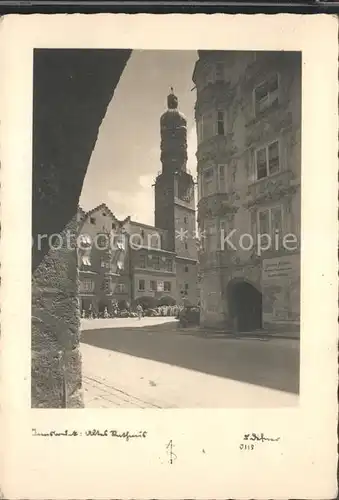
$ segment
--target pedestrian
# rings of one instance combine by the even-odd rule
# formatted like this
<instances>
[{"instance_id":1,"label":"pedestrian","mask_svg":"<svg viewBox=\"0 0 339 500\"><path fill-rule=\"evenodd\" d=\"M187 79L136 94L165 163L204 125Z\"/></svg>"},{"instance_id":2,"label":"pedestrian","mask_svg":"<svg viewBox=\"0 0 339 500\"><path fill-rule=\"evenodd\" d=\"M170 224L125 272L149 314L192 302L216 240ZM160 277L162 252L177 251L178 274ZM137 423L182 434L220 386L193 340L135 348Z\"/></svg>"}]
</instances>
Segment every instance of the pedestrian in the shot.
<instances>
[{"instance_id":1,"label":"pedestrian","mask_svg":"<svg viewBox=\"0 0 339 500\"><path fill-rule=\"evenodd\" d=\"M141 305L142 304L138 304L136 309L137 309L138 318L140 321L143 314L143 309Z\"/></svg>"}]
</instances>

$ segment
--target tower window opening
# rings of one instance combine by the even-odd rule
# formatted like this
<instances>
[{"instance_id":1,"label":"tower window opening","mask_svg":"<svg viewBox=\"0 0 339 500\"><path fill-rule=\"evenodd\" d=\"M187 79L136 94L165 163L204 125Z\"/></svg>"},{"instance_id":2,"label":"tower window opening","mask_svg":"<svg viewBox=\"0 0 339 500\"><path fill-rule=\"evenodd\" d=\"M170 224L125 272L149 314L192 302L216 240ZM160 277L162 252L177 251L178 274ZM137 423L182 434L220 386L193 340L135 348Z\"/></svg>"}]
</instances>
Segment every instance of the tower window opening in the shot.
<instances>
[{"instance_id":1,"label":"tower window opening","mask_svg":"<svg viewBox=\"0 0 339 500\"><path fill-rule=\"evenodd\" d=\"M225 165L221 164L223 165L218 165L218 184L219 192L224 192L225 188Z\"/></svg>"},{"instance_id":2,"label":"tower window opening","mask_svg":"<svg viewBox=\"0 0 339 500\"><path fill-rule=\"evenodd\" d=\"M223 82L224 80L224 67L223 63L216 63L215 74L215 78L216 82Z\"/></svg>"},{"instance_id":3,"label":"tower window opening","mask_svg":"<svg viewBox=\"0 0 339 500\"><path fill-rule=\"evenodd\" d=\"M222 111L218 111L217 116L217 134L220 135L225 135L225 129L224 116L224 112Z\"/></svg>"}]
</instances>

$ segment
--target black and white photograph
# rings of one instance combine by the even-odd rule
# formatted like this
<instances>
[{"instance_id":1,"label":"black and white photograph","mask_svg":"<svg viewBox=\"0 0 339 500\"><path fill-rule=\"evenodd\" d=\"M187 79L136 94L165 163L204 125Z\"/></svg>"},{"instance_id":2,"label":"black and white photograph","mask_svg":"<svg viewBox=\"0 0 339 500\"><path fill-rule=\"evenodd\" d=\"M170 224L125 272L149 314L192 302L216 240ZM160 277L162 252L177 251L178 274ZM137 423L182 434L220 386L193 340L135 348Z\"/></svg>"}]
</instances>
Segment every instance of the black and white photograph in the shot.
<instances>
[{"instance_id":1,"label":"black and white photograph","mask_svg":"<svg viewBox=\"0 0 339 500\"><path fill-rule=\"evenodd\" d=\"M32 407L50 408L190 408L285 407L299 404L301 143L301 53L286 51L145 50L35 49L34 56L33 149L33 287L32 318ZM46 352L46 347L58 351L55 357Z\"/></svg>"},{"instance_id":2,"label":"black and white photograph","mask_svg":"<svg viewBox=\"0 0 339 500\"><path fill-rule=\"evenodd\" d=\"M338 273L338 19L328 15L282 15L92 14L9 16L2 21L0 52L1 274L1 443L6 452L0 479L0 497L21 499L206 499L335 498L337 486Z\"/></svg>"}]
</instances>

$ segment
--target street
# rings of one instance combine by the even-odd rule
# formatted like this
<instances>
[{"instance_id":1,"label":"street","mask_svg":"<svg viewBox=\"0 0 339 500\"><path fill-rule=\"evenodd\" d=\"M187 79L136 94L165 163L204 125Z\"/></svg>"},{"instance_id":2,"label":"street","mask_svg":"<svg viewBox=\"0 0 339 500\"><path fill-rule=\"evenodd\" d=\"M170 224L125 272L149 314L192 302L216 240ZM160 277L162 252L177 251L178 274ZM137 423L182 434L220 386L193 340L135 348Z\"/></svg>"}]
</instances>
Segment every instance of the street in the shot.
<instances>
[{"instance_id":1,"label":"street","mask_svg":"<svg viewBox=\"0 0 339 500\"><path fill-rule=\"evenodd\" d=\"M294 406L298 404L299 368L299 341L287 338L260 339L249 335L239 338L230 337L222 333L206 332L196 328L180 330L173 318L127 318L110 320L84 320L82 326L83 383L86 407L159 408L201 408L208 407L229 408L246 407L255 408Z\"/></svg>"}]
</instances>

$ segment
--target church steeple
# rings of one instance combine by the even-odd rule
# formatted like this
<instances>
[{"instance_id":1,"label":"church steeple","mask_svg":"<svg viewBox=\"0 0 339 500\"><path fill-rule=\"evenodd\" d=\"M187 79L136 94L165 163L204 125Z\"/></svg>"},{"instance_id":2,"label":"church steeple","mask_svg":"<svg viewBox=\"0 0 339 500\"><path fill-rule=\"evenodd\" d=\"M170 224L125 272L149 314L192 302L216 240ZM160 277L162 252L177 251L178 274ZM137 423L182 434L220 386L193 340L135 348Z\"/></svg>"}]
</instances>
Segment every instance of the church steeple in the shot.
<instances>
[{"instance_id":1,"label":"church steeple","mask_svg":"<svg viewBox=\"0 0 339 500\"><path fill-rule=\"evenodd\" d=\"M172 88L171 86L169 95L167 97L167 111L164 112L160 119L161 143L160 147L161 151L162 173L173 173L181 171L186 171L187 155L187 122L185 117L178 109L178 99L174 92L173 86Z\"/></svg>"}]
</instances>

